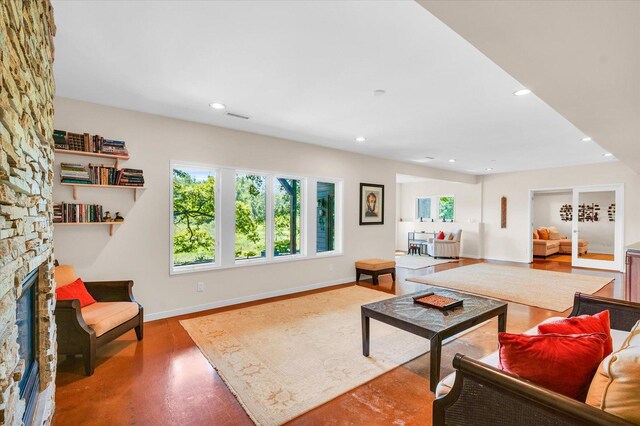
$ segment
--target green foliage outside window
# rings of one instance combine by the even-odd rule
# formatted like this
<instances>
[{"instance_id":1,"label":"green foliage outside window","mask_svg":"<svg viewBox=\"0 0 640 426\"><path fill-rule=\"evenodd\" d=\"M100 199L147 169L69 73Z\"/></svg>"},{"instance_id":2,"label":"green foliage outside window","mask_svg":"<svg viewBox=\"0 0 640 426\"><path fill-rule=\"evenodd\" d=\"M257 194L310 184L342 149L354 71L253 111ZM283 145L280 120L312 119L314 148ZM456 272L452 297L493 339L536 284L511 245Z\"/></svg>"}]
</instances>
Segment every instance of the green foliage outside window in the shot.
<instances>
[{"instance_id":1,"label":"green foliage outside window","mask_svg":"<svg viewBox=\"0 0 640 426\"><path fill-rule=\"evenodd\" d=\"M266 255L266 177L257 175L252 175L238 174L236 177L236 213L235 218L236 228L235 255L237 259L243 259L263 257Z\"/></svg>"},{"instance_id":2,"label":"green foliage outside window","mask_svg":"<svg viewBox=\"0 0 640 426\"><path fill-rule=\"evenodd\" d=\"M446 196L444 197L440 197L439 202L439 213L440 219L448 221L454 221L454 196Z\"/></svg>"},{"instance_id":3,"label":"green foliage outside window","mask_svg":"<svg viewBox=\"0 0 640 426\"><path fill-rule=\"evenodd\" d=\"M173 215L174 237L173 245L175 266L215 262L215 177L200 171L189 171L173 169Z\"/></svg>"}]
</instances>

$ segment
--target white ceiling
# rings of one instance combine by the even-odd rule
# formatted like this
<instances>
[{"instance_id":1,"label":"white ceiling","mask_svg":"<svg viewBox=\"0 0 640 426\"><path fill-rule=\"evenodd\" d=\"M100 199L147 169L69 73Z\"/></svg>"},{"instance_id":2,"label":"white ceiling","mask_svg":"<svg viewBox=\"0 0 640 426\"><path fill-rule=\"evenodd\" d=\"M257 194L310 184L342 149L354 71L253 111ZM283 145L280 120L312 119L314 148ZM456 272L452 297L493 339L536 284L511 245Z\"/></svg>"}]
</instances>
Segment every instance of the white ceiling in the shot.
<instances>
[{"instance_id":1,"label":"white ceiling","mask_svg":"<svg viewBox=\"0 0 640 426\"><path fill-rule=\"evenodd\" d=\"M58 96L82 100L301 141L395 160L410 161L428 156L437 158L424 165L475 174L492 173L611 161L603 157L604 149L592 142L579 142L585 135L536 96L515 97L511 93L523 86L418 4L413 2L87 2L53 1L57 28L55 71ZM251 117L250 121L229 117L208 107L210 102L223 102L230 111ZM368 139L363 145L353 141L360 134ZM385 89L386 96L373 96L374 89Z\"/></svg>"},{"instance_id":2,"label":"white ceiling","mask_svg":"<svg viewBox=\"0 0 640 426\"><path fill-rule=\"evenodd\" d=\"M622 161L640 174L640 1L492 1L420 1L422 5L508 72L530 88L542 99Z\"/></svg>"}]
</instances>

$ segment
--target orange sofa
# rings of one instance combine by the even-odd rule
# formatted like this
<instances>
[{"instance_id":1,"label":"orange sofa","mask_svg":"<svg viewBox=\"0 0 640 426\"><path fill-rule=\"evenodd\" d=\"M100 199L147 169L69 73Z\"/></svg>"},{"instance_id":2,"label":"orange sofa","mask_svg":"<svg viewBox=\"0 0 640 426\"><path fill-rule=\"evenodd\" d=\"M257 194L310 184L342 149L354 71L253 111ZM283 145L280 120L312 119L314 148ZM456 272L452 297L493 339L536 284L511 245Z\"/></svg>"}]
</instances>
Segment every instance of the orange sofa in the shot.
<instances>
[{"instance_id":1,"label":"orange sofa","mask_svg":"<svg viewBox=\"0 0 640 426\"><path fill-rule=\"evenodd\" d=\"M572 254L572 240L560 234L555 227L542 227L534 230L533 235L533 255L535 256L546 257L556 253L565 254ZM585 255L588 251L588 241L583 239L578 239L578 256Z\"/></svg>"}]
</instances>

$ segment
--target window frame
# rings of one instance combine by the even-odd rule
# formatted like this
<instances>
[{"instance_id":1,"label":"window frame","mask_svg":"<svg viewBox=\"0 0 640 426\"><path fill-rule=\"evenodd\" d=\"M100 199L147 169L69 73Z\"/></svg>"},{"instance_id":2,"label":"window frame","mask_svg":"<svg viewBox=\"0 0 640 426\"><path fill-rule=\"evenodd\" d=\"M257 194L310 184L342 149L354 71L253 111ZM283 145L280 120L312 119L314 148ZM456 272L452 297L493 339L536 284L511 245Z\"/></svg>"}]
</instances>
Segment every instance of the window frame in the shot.
<instances>
[{"instance_id":1,"label":"window frame","mask_svg":"<svg viewBox=\"0 0 640 426\"><path fill-rule=\"evenodd\" d=\"M178 160L170 160L169 178L170 188L169 207L170 245L169 249L170 267L170 275L248 267L286 262L311 260L323 257L335 257L343 255L344 234L343 220L344 216L344 179L258 169L209 164ZM173 266L173 169L182 167L208 170L214 172L216 177L215 194L216 211L215 262L203 265ZM266 257L250 259L235 259L235 208L236 178L237 174L252 174L266 177L267 198L266 203L267 220L266 239ZM274 181L279 178L300 180L301 201L300 212L300 253L274 257L274 200L275 194ZM316 235L317 189L316 182L336 183L335 232L334 250L316 253ZM233 206L222 205L223 198L226 204L233 198ZM232 233L225 227L234 228ZM234 194L231 199L229 193Z\"/></svg>"},{"instance_id":2,"label":"window frame","mask_svg":"<svg viewBox=\"0 0 640 426\"><path fill-rule=\"evenodd\" d=\"M421 217L428 220L430 222L433 217L433 208L434 196L420 196L416 198L415 211L415 217L418 221L421 218L420 213L420 200L430 200L429 211L429 217ZM438 199L439 201L439 196Z\"/></svg>"},{"instance_id":3,"label":"window frame","mask_svg":"<svg viewBox=\"0 0 640 426\"><path fill-rule=\"evenodd\" d=\"M248 259L237 259L234 251L234 266L246 266L254 264L259 264L266 263L270 253L269 249L270 245L270 213L272 201L271 198L271 193L273 189L270 184L271 180L271 176L268 172L243 169L233 169L234 177L234 190L237 190L237 179L238 174L261 176L265 178L265 194L266 198L265 203L265 257L261 257ZM233 219L234 229L234 248L235 246L236 224L235 207L234 205L234 215Z\"/></svg>"},{"instance_id":4,"label":"window frame","mask_svg":"<svg viewBox=\"0 0 640 426\"><path fill-rule=\"evenodd\" d=\"M419 200L424 199L431 199L430 212L430 218L423 218L430 222L432 221L445 223L442 219L440 216L440 206L441 198L448 197L453 198L453 216L452 221L447 221L446 223L452 223L456 221L457 210L456 205L456 198L455 194L449 194L445 195L437 195L417 196L415 199L415 220L418 221L420 220L419 211Z\"/></svg>"},{"instance_id":5,"label":"window frame","mask_svg":"<svg viewBox=\"0 0 640 426\"><path fill-rule=\"evenodd\" d=\"M267 223L270 245L268 253L271 256L270 261L275 262L281 261L281 259L291 259L293 260L307 257L307 239L306 237L308 230L306 218L307 200L307 177L293 174L279 173L272 173L270 176L271 200L270 207L268 211L268 223ZM299 207L300 213L300 253L280 256L275 256L274 252L275 242L275 191L274 187L275 183L278 178L287 179L294 179L300 181L300 198L301 202Z\"/></svg>"},{"instance_id":6,"label":"window frame","mask_svg":"<svg viewBox=\"0 0 640 426\"><path fill-rule=\"evenodd\" d=\"M317 252L317 231L314 248L315 257L324 257L339 256L343 254L343 203L344 205L343 195L344 179L319 177L314 179L315 186L313 207L317 213L318 208L317 203L317 183L333 183L335 186L335 222L334 227L335 231L334 240L334 249L332 250L321 252ZM317 229L317 217L315 217L314 229Z\"/></svg>"},{"instance_id":7,"label":"window frame","mask_svg":"<svg viewBox=\"0 0 640 426\"><path fill-rule=\"evenodd\" d=\"M220 242L221 230L220 199L220 188L222 183L220 167L209 164L171 160L170 163L169 184L170 182L169 213L170 242L169 259L170 275L175 275L219 269L221 265L221 246ZM174 211L173 172L176 169L199 170L213 172L215 180L214 201L215 205L214 248L214 261L210 263L189 265L182 265L176 266L174 263Z\"/></svg>"}]
</instances>

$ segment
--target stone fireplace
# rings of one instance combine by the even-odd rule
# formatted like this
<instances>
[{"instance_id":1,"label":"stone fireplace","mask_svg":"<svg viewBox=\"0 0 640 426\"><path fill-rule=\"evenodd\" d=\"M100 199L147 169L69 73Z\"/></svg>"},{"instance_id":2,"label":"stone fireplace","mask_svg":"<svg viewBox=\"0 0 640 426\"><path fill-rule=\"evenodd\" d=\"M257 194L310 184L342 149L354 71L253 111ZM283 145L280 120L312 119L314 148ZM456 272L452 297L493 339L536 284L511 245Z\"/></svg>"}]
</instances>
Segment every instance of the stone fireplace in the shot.
<instances>
[{"instance_id":1,"label":"stone fireplace","mask_svg":"<svg viewBox=\"0 0 640 426\"><path fill-rule=\"evenodd\" d=\"M53 275L52 205L51 191L53 180L53 99L55 88L53 77L53 38L55 31L52 8L49 1L12 0L0 2L0 97L0 386L0 424L12 425L27 424L49 424L53 413L54 401L56 357L54 309L55 297Z\"/></svg>"}]
</instances>

